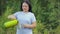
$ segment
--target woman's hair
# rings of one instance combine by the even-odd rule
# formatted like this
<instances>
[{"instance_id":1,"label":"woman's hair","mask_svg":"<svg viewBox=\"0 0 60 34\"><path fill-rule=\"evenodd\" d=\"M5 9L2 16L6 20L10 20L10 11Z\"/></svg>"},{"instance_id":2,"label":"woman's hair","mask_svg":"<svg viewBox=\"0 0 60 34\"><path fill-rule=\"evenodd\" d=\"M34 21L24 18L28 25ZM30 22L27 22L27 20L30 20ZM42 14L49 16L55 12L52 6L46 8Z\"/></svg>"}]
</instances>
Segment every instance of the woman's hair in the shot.
<instances>
[{"instance_id":1,"label":"woman's hair","mask_svg":"<svg viewBox=\"0 0 60 34\"><path fill-rule=\"evenodd\" d=\"M21 4L21 9L20 7L21 11L23 11L22 6L22 5L24 2L28 4L29 8L29 10L27 11L32 12L32 8L30 2L28 1L23 1Z\"/></svg>"}]
</instances>

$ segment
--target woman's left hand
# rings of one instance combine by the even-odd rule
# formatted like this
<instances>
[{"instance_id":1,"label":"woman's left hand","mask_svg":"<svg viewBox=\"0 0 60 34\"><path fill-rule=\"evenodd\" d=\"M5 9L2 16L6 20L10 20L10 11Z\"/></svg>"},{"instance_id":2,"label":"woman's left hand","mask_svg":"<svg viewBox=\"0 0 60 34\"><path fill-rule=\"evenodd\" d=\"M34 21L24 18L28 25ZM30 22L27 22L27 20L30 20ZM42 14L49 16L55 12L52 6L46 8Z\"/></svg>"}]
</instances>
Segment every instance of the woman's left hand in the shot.
<instances>
[{"instance_id":1,"label":"woman's left hand","mask_svg":"<svg viewBox=\"0 0 60 34\"><path fill-rule=\"evenodd\" d=\"M26 28L35 28L36 26L36 22L31 23L33 24L24 24L23 27Z\"/></svg>"},{"instance_id":2,"label":"woman's left hand","mask_svg":"<svg viewBox=\"0 0 60 34\"><path fill-rule=\"evenodd\" d=\"M27 24L22 25L25 27L23 28L27 28L31 25Z\"/></svg>"}]
</instances>

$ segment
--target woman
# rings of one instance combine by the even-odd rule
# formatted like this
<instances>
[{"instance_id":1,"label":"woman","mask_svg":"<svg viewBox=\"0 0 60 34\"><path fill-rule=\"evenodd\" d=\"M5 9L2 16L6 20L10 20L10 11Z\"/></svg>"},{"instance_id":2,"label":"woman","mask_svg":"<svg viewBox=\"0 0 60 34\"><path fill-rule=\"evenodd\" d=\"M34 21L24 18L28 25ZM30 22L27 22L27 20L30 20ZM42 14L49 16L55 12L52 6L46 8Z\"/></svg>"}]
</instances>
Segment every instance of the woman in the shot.
<instances>
[{"instance_id":1,"label":"woman","mask_svg":"<svg viewBox=\"0 0 60 34\"><path fill-rule=\"evenodd\" d=\"M12 15L9 15L8 18L14 20L12 19L17 19L18 21L18 25L16 34L33 34L32 31L32 29L36 27L36 19L34 15L31 11L31 6L29 2L28 1L24 1L23 3L22 1L21 8L22 11L17 12Z\"/></svg>"}]
</instances>

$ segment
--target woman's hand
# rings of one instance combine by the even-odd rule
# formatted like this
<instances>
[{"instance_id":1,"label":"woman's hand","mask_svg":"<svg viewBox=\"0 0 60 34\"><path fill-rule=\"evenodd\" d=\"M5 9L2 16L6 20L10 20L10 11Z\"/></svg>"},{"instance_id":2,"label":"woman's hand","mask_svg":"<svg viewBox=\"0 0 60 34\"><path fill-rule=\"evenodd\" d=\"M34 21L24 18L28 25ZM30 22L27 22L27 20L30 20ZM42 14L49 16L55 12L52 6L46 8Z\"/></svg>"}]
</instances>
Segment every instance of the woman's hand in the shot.
<instances>
[{"instance_id":1,"label":"woman's hand","mask_svg":"<svg viewBox=\"0 0 60 34\"><path fill-rule=\"evenodd\" d=\"M25 27L23 28L27 28L32 25L26 24L22 25Z\"/></svg>"},{"instance_id":2,"label":"woman's hand","mask_svg":"<svg viewBox=\"0 0 60 34\"><path fill-rule=\"evenodd\" d=\"M17 18L13 15L10 15L9 14L8 19L15 20Z\"/></svg>"},{"instance_id":3,"label":"woman's hand","mask_svg":"<svg viewBox=\"0 0 60 34\"><path fill-rule=\"evenodd\" d=\"M25 29L26 28L35 28L36 27L36 23L34 22L31 24L25 24L23 25Z\"/></svg>"}]
</instances>

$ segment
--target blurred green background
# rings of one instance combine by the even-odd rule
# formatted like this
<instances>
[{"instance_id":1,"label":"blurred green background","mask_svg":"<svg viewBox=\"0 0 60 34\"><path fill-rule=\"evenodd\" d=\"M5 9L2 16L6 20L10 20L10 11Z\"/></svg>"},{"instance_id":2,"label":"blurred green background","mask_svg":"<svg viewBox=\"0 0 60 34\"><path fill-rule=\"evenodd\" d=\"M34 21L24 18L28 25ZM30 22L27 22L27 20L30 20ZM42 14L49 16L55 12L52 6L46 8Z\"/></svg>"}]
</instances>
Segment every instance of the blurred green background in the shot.
<instances>
[{"instance_id":1,"label":"blurred green background","mask_svg":"<svg viewBox=\"0 0 60 34\"><path fill-rule=\"evenodd\" d=\"M33 33L36 34L60 34L60 0L30 0L32 6L32 10L36 17L37 21L37 26L34 30L33 28ZM21 4L20 3L24 0L0 0L1 4L0 5L0 34L16 34L16 27L8 28L10 29L5 29L3 25L6 21L10 21L7 19L7 16L16 12L20 10L20 6Z\"/></svg>"}]
</instances>

